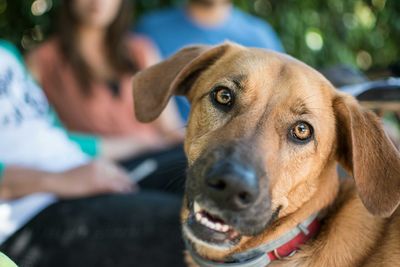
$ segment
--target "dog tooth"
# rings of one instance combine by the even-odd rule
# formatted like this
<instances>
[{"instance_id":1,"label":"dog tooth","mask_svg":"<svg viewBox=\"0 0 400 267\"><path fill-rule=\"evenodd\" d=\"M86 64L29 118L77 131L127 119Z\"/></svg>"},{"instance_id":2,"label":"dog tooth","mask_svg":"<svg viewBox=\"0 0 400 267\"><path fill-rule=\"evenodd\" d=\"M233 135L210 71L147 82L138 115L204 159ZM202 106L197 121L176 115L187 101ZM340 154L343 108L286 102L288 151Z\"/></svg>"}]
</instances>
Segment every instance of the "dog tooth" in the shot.
<instances>
[{"instance_id":1,"label":"dog tooth","mask_svg":"<svg viewBox=\"0 0 400 267\"><path fill-rule=\"evenodd\" d=\"M200 220L200 222L204 225L206 225L208 223L208 219L204 217L203 216Z\"/></svg>"},{"instance_id":2,"label":"dog tooth","mask_svg":"<svg viewBox=\"0 0 400 267\"><path fill-rule=\"evenodd\" d=\"M202 211L201 210L201 209L198 203L195 201L193 207L195 213Z\"/></svg>"},{"instance_id":3,"label":"dog tooth","mask_svg":"<svg viewBox=\"0 0 400 267\"><path fill-rule=\"evenodd\" d=\"M227 232L228 231L230 227L227 225L222 225L221 229L223 232Z\"/></svg>"},{"instance_id":4,"label":"dog tooth","mask_svg":"<svg viewBox=\"0 0 400 267\"><path fill-rule=\"evenodd\" d=\"M220 223L216 223L215 225L215 229L218 231L221 231L222 229L222 225Z\"/></svg>"},{"instance_id":5,"label":"dog tooth","mask_svg":"<svg viewBox=\"0 0 400 267\"><path fill-rule=\"evenodd\" d=\"M202 217L200 213L196 213L195 216L196 220L199 221L203 218Z\"/></svg>"},{"instance_id":6,"label":"dog tooth","mask_svg":"<svg viewBox=\"0 0 400 267\"><path fill-rule=\"evenodd\" d=\"M206 226L212 229L216 228L215 227L215 226L212 222L208 221L206 224Z\"/></svg>"}]
</instances>

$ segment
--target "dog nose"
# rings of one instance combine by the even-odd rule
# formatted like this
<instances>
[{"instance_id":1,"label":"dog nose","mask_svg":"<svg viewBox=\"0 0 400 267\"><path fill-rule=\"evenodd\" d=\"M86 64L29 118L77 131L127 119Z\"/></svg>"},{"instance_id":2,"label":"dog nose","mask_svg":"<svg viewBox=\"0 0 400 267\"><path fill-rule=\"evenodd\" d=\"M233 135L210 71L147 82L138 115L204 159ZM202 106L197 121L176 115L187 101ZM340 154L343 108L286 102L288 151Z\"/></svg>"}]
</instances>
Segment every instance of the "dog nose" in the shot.
<instances>
[{"instance_id":1,"label":"dog nose","mask_svg":"<svg viewBox=\"0 0 400 267\"><path fill-rule=\"evenodd\" d=\"M256 200L259 194L258 178L254 169L236 163L228 162L220 163L212 167L207 174L205 178L206 194L221 208L233 210L242 210L252 205Z\"/></svg>"}]
</instances>

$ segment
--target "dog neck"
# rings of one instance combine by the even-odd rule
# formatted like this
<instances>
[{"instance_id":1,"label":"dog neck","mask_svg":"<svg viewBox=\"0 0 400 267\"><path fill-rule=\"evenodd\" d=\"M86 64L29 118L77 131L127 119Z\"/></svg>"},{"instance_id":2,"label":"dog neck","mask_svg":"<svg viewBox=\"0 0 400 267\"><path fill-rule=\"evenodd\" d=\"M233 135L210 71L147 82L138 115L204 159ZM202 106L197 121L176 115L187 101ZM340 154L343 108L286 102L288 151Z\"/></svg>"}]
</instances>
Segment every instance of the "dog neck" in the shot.
<instances>
[{"instance_id":1,"label":"dog neck","mask_svg":"<svg viewBox=\"0 0 400 267\"><path fill-rule=\"evenodd\" d=\"M318 215L318 213L312 215L292 229L277 239L261 245L255 248L239 253L232 255L223 262L212 261L204 258L196 253L189 242L186 240L186 246L192 258L199 266L206 267L228 267L232 266L239 267L265 267L273 261L282 259L293 255L296 253L300 246L304 244L318 233L320 226Z\"/></svg>"}]
</instances>

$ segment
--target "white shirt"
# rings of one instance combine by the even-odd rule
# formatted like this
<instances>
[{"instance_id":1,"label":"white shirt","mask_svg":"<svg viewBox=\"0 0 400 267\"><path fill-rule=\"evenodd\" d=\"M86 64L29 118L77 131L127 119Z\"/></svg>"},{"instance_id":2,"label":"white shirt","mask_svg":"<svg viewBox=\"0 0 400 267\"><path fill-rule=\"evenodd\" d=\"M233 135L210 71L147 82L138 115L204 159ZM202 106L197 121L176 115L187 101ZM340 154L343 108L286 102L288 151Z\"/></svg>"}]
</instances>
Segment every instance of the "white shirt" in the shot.
<instances>
[{"instance_id":1,"label":"white shirt","mask_svg":"<svg viewBox=\"0 0 400 267\"><path fill-rule=\"evenodd\" d=\"M82 152L76 144L69 140L65 132L60 128L53 126L48 114L49 108L47 101L41 90L27 73L20 61L8 50L0 45L0 162L9 165L34 168L40 170L55 172L59 172L85 164L90 160L88 156ZM54 195L47 193L40 193L31 195L12 201L0 201L0 244L43 209L58 200Z\"/></svg>"}]
</instances>

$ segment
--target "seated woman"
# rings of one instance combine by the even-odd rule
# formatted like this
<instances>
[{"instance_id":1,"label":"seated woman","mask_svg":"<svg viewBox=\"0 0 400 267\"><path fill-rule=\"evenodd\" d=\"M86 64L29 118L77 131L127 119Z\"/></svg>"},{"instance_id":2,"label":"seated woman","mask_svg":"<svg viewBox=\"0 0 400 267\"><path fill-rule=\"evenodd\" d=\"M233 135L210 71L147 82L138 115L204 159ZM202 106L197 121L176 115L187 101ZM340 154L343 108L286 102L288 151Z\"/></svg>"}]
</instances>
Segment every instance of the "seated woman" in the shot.
<instances>
[{"instance_id":1,"label":"seated woman","mask_svg":"<svg viewBox=\"0 0 400 267\"><path fill-rule=\"evenodd\" d=\"M137 71L157 62L160 57L150 41L142 37L129 33L130 15L133 11L129 0L114 0L98 1L76 0L69 1L63 0L60 7L59 28L55 36L41 45L27 56L27 62L30 69L43 88L50 102L58 113L63 124L70 130L101 135L109 137L116 137L129 136L131 141L145 145L150 149L156 149L182 140L181 130L182 126L174 105L171 104L157 122L150 124L141 124L134 118L131 84L131 77Z\"/></svg>"},{"instance_id":2,"label":"seated woman","mask_svg":"<svg viewBox=\"0 0 400 267\"><path fill-rule=\"evenodd\" d=\"M118 149L102 149L111 146L106 139L99 146L94 138L92 143L86 139L85 146L70 139L65 130L52 124L49 114L49 107L45 97L26 71L20 56L14 47L7 43L0 41L0 223L0 251L6 254L20 266L75 266L182 266L182 252L183 246L180 236L179 219L180 197L162 192L151 192L141 185L140 191L125 170L111 162L107 151L113 151L112 157L119 156Z\"/></svg>"}]
</instances>

